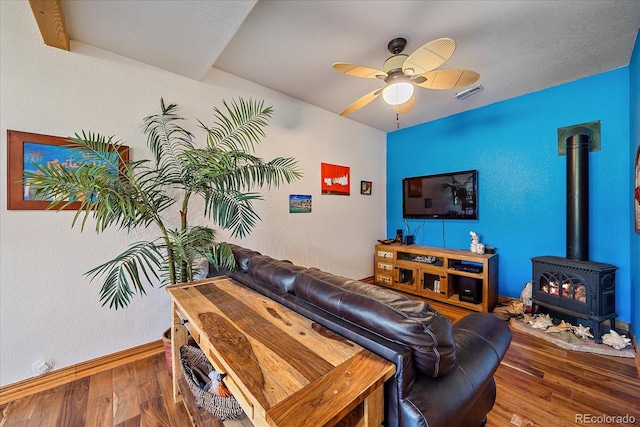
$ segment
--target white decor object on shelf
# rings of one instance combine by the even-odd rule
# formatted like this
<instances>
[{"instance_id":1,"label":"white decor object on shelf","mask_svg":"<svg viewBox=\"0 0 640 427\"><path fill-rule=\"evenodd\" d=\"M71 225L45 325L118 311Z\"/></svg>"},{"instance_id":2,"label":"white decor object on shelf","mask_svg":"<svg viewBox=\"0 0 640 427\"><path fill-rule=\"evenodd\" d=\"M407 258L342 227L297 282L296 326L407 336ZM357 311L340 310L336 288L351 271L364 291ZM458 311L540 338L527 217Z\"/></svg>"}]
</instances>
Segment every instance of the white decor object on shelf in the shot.
<instances>
[{"instance_id":1,"label":"white decor object on shelf","mask_svg":"<svg viewBox=\"0 0 640 427\"><path fill-rule=\"evenodd\" d=\"M470 251L477 254L484 254L485 250L485 248L484 244L480 243L479 240L479 236L473 231L471 231L470 234L471 238Z\"/></svg>"}]
</instances>

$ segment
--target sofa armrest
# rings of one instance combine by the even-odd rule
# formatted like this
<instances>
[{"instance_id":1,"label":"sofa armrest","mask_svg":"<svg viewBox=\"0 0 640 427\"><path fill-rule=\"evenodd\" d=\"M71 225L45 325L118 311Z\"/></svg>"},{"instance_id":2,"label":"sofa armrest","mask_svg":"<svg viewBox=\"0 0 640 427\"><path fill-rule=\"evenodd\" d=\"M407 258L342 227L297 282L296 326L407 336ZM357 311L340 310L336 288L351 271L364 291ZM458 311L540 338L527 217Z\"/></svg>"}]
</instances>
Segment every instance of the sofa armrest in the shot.
<instances>
[{"instance_id":1,"label":"sofa armrest","mask_svg":"<svg viewBox=\"0 0 640 427\"><path fill-rule=\"evenodd\" d=\"M492 314L486 313L472 313L464 317L453 325L454 334L463 333L477 335L486 341L489 345L495 349L497 354L502 358L506 352L510 344L512 334L507 322Z\"/></svg>"},{"instance_id":2,"label":"sofa armrest","mask_svg":"<svg viewBox=\"0 0 640 427\"><path fill-rule=\"evenodd\" d=\"M450 373L442 377L432 378L420 375L403 405L408 410L404 412L404 416L411 418L411 425L420 426L451 426L466 425L470 416L477 419L478 426L495 401L495 392L493 376L508 348L511 340L511 331L506 322L491 314L483 313L475 313L466 316L453 326L454 335L456 343L456 365Z\"/></svg>"},{"instance_id":3,"label":"sofa armrest","mask_svg":"<svg viewBox=\"0 0 640 427\"><path fill-rule=\"evenodd\" d=\"M487 381L487 377L491 377L506 353L511 341L512 334L507 322L492 314L484 313L474 313L466 316L453 325L457 351L461 353L457 362L460 367L472 380L475 385Z\"/></svg>"}]
</instances>

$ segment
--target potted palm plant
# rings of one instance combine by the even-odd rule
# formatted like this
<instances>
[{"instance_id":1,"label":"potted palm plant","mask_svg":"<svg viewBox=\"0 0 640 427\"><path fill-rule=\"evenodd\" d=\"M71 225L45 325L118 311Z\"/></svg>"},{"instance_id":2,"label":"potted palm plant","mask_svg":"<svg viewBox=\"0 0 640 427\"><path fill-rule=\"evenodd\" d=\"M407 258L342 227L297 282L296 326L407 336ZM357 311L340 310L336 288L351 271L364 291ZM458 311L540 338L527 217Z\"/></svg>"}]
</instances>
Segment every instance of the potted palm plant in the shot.
<instances>
[{"instance_id":1,"label":"potted palm plant","mask_svg":"<svg viewBox=\"0 0 640 427\"><path fill-rule=\"evenodd\" d=\"M70 139L70 144L86 151L85 160L79 167L69 168L53 165L37 165L37 171L24 174L27 183L37 196L49 200L49 209L62 209L73 201L81 202L71 223L83 229L89 216L94 218L96 232L100 233L110 226L128 231L155 226L158 232L156 239L134 243L118 256L88 271L87 276L103 278L100 294L101 303L117 310L128 305L134 294L146 294L145 286L158 281L163 285L192 281L199 260L204 259L219 268L233 268L235 263L228 244L216 241L215 228L190 224L191 207L198 206L201 216L220 229L231 230L231 236L242 238L250 232L259 220L253 202L263 197L256 189L276 187L301 178L302 174L294 158L279 157L266 161L254 155L256 145L260 143L273 111L272 107L265 107L261 101L237 99L213 110L213 124L199 123L206 135L206 144L196 145L193 134L180 125L183 120L176 104L166 104L162 99L160 112L144 119L143 129L153 160L125 161L118 151L123 144L103 135L84 131ZM197 198L202 199L198 204L192 203Z\"/></svg>"}]
</instances>

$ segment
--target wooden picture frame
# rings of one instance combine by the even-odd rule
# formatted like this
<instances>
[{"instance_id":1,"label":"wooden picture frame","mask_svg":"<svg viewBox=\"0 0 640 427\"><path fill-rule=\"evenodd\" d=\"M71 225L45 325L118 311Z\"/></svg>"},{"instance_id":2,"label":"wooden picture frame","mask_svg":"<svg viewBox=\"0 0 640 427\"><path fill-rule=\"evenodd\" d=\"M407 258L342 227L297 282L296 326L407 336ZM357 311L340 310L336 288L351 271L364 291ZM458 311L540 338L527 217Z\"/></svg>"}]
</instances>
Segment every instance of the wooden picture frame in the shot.
<instances>
[{"instance_id":1,"label":"wooden picture frame","mask_svg":"<svg viewBox=\"0 0 640 427\"><path fill-rule=\"evenodd\" d=\"M33 170L31 163L41 159L44 163L53 161L63 164L67 162L76 164L81 161L83 149L74 145L68 138L19 131L7 130L7 210L46 210L51 202L44 200L29 200L29 192L24 183L24 170ZM125 146L119 146L119 153L122 161L127 162L129 158L129 148ZM64 207L65 210L77 210L80 206L80 202L73 202ZM58 156L66 157L60 160ZM34 156L34 149L38 151Z\"/></svg>"}]
</instances>

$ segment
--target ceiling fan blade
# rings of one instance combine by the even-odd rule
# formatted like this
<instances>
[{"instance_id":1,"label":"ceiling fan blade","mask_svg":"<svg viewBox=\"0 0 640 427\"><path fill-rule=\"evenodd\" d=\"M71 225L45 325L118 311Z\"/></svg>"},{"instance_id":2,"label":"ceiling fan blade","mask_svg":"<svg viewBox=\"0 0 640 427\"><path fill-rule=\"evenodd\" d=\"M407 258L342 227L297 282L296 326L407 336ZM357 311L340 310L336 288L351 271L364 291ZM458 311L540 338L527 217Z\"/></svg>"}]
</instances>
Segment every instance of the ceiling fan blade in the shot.
<instances>
[{"instance_id":1,"label":"ceiling fan blade","mask_svg":"<svg viewBox=\"0 0 640 427\"><path fill-rule=\"evenodd\" d=\"M415 97L413 94L410 99L404 103L392 107L397 114L405 114L411 111L413 108L415 104Z\"/></svg>"},{"instance_id":2,"label":"ceiling fan blade","mask_svg":"<svg viewBox=\"0 0 640 427\"><path fill-rule=\"evenodd\" d=\"M383 79L387 77L387 75L384 71L369 67L355 64L338 62L333 64L333 68L338 71L345 74L357 77L364 78L369 78L373 79L378 78Z\"/></svg>"},{"instance_id":3,"label":"ceiling fan blade","mask_svg":"<svg viewBox=\"0 0 640 427\"><path fill-rule=\"evenodd\" d=\"M418 75L413 82L418 86L429 89L451 89L458 88L470 85L474 83L479 79L480 75L476 72L469 70L435 70ZM421 78L425 78L427 80L420 82Z\"/></svg>"},{"instance_id":4,"label":"ceiling fan blade","mask_svg":"<svg viewBox=\"0 0 640 427\"><path fill-rule=\"evenodd\" d=\"M340 114L340 116L345 116L354 112L362 108L377 98L382 92L382 87L373 91L362 97L344 109Z\"/></svg>"},{"instance_id":5,"label":"ceiling fan blade","mask_svg":"<svg viewBox=\"0 0 640 427\"><path fill-rule=\"evenodd\" d=\"M450 58L455 50L456 45L455 41L449 38L441 38L429 42L424 45L412 53L406 60L403 65L403 71L409 75L418 75L433 70L441 65Z\"/></svg>"}]
</instances>

